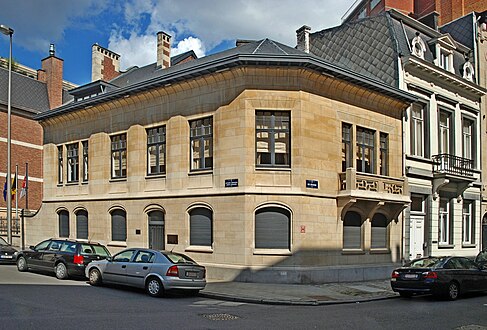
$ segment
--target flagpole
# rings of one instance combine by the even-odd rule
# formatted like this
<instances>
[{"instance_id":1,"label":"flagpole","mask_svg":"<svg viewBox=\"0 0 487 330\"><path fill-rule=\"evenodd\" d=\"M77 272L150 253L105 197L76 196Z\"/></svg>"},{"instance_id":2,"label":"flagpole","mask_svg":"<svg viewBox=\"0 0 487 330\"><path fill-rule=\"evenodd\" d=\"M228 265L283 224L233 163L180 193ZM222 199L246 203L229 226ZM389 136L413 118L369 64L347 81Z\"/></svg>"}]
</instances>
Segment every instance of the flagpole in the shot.
<instances>
[{"instance_id":1,"label":"flagpole","mask_svg":"<svg viewBox=\"0 0 487 330\"><path fill-rule=\"evenodd\" d=\"M26 174L25 175L26 186L25 187L25 194L26 200L25 205L25 209L28 210L28 186L29 182L28 171L28 162L26 162L25 165L26 170L25 171Z\"/></svg>"},{"instance_id":2,"label":"flagpole","mask_svg":"<svg viewBox=\"0 0 487 330\"><path fill-rule=\"evenodd\" d=\"M16 164L15 181L15 201L16 215L16 219L18 225L19 216L18 218L18 164Z\"/></svg>"}]
</instances>

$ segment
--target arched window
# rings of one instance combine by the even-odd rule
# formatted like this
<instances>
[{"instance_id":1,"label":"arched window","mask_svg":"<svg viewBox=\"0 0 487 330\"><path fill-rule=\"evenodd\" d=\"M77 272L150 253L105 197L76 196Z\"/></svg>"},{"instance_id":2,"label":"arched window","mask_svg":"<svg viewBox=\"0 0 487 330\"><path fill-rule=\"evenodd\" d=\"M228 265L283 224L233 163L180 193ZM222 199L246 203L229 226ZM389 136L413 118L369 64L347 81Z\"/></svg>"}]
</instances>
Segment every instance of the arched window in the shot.
<instances>
[{"instance_id":1,"label":"arched window","mask_svg":"<svg viewBox=\"0 0 487 330\"><path fill-rule=\"evenodd\" d=\"M360 214L351 211L346 213L343 223L343 249L362 249L362 220Z\"/></svg>"},{"instance_id":2,"label":"arched window","mask_svg":"<svg viewBox=\"0 0 487 330\"><path fill-rule=\"evenodd\" d=\"M126 213L123 209L117 209L111 212L111 221L112 237L112 241L126 241L127 237L127 232Z\"/></svg>"},{"instance_id":3,"label":"arched window","mask_svg":"<svg viewBox=\"0 0 487 330\"><path fill-rule=\"evenodd\" d=\"M59 237L69 237L70 230L69 225L69 212L65 210L61 210L63 211L59 211L58 215L59 223Z\"/></svg>"},{"instance_id":4,"label":"arched window","mask_svg":"<svg viewBox=\"0 0 487 330\"><path fill-rule=\"evenodd\" d=\"M88 212L85 210L79 210L76 214L76 222L77 238L80 239L88 239Z\"/></svg>"},{"instance_id":5,"label":"arched window","mask_svg":"<svg viewBox=\"0 0 487 330\"><path fill-rule=\"evenodd\" d=\"M256 211L255 216L255 248L272 249L290 249L290 239L291 215L289 211L283 208L277 207L266 207Z\"/></svg>"},{"instance_id":6,"label":"arched window","mask_svg":"<svg viewBox=\"0 0 487 330\"><path fill-rule=\"evenodd\" d=\"M386 217L382 214L378 213L373 218L371 222L371 248L387 248L388 238L387 231L388 221Z\"/></svg>"},{"instance_id":7,"label":"arched window","mask_svg":"<svg viewBox=\"0 0 487 330\"><path fill-rule=\"evenodd\" d=\"M212 227L213 212L210 209L202 207L198 207L193 209L189 211L190 219L190 245L207 246L211 247L213 242Z\"/></svg>"}]
</instances>

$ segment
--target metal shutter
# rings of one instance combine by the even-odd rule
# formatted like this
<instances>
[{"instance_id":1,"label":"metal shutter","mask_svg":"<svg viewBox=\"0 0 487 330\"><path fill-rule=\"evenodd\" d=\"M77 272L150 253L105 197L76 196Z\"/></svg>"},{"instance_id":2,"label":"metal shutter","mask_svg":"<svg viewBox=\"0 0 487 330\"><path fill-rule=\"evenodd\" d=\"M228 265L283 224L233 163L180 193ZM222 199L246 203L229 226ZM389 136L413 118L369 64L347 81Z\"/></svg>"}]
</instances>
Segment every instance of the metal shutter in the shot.
<instances>
[{"instance_id":1,"label":"metal shutter","mask_svg":"<svg viewBox=\"0 0 487 330\"><path fill-rule=\"evenodd\" d=\"M59 215L59 237L69 237L69 231L70 233L69 226L69 213L66 211L60 211L58 217Z\"/></svg>"},{"instance_id":2,"label":"metal shutter","mask_svg":"<svg viewBox=\"0 0 487 330\"><path fill-rule=\"evenodd\" d=\"M286 210L275 207L269 207L257 211L255 217L255 248L284 249L290 249L290 213Z\"/></svg>"},{"instance_id":3,"label":"metal shutter","mask_svg":"<svg viewBox=\"0 0 487 330\"><path fill-rule=\"evenodd\" d=\"M355 212L347 212L344 219L343 228L343 249L362 249L362 226L361 228L362 223L361 218L359 214Z\"/></svg>"},{"instance_id":4,"label":"metal shutter","mask_svg":"<svg viewBox=\"0 0 487 330\"><path fill-rule=\"evenodd\" d=\"M371 248L387 248L387 227L388 223L387 218L381 214L377 214L373 217L371 227L372 225L371 232Z\"/></svg>"},{"instance_id":5,"label":"metal shutter","mask_svg":"<svg viewBox=\"0 0 487 330\"><path fill-rule=\"evenodd\" d=\"M204 208L196 208L190 212L190 245L208 246L212 246L212 211L208 209Z\"/></svg>"},{"instance_id":6,"label":"metal shutter","mask_svg":"<svg viewBox=\"0 0 487 330\"><path fill-rule=\"evenodd\" d=\"M126 228L127 230L126 221L126 215L125 211L121 210L116 210L112 212L112 241L126 241L127 233Z\"/></svg>"},{"instance_id":7,"label":"metal shutter","mask_svg":"<svg viewBox=\"0 0 487 330\"><path fill-rule=\"evenodd\" d=\"M87 211L83 210L81 210L76 213L76 220L77 238L80 239L88 239L88 215Z\"/></svg>"}]
</instances>

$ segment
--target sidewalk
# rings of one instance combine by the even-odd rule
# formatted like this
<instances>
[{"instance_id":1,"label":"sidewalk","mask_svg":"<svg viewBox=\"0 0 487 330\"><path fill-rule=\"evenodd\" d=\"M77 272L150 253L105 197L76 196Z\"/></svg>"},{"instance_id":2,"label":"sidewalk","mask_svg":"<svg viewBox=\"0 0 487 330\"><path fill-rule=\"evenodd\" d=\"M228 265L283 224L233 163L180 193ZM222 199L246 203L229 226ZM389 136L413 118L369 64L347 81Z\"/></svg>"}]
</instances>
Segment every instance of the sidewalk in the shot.
<instances>
[{"instance_id":1,"label":"sidewalk","mask_svg":"<svg viewBox=\"0 0 487 330\"><path fill-rule=\"evenodd\" d=\"M217 299L251 303L293 305L318 305L352 303L363 302L393 298L400 296L391 290L389 278L386 280L381 280L362 282L333 283L301 285L299 284L277 284L255 283L231 282L209 282L204 290L200 291L200 296Z\"/></svg>"}]
</instances>

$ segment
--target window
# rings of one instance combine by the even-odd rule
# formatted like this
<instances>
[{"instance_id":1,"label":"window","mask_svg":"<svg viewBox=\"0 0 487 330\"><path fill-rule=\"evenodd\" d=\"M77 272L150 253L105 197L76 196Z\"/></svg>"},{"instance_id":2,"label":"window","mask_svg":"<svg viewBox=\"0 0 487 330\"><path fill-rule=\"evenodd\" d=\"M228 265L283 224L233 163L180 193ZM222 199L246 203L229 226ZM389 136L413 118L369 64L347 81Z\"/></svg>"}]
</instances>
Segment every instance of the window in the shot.
<instances>
[{"instance_id":1,"label":"window","mask_svg":"<svg viewBox=\"0 0 487 330\"><path fill-rule=\"evenodd\" d=\"M370 5L371 10L381 2L381 0L371 0Z\"/></svg>"},{"instance_id":2,"label":"window","mask_svg":"<svg viewBox=\"0 0 487 330\"><path fill-rule=\"evenodd\" d=\"M416 156L425 157L424 150L424 142L425 144L424 137L424 107L420 105L413 105L411 108L411 154Z\"/></svg>"},{"instance_id":3,"label":"window","mask_svg":"<svg viewBox=\"0 0 487 330\"><path fill-rule=\"evenodd\" d=\"M119 134L121 135L111 136L111 151L112 155L111 160L112 174L112 178L125 178L127 174L127 153L126 134Z\"/></svg>"},{"instance_id":4,"label":"window","mask_svg":"<svg viewBox=\"0 0 487 330\"><path fill-rule=\"evenodd\" d=\"M267 207L257 210L255 216L255 248L268 249L281 249L290 250L290 235L291 229L290 212L285 209L277 207Z\"/></svg>"},{"instance_id":5,"label":"window","mask_svg":"<svg viewBox=\"0 0 487 330\"><path fill-rule=\"evenodd\" d=\"M347 168L352 167L353 167L352 162L352 150L351 146L352 138L352 126L349 124L343 123L342 126L342 172L345 172Z\"/></svg>"},{"instance_id":6,"label":"window","mask_svg":"<svg viewBox=\"0 0 487 330\"><path fill-rule=\"evenodd\" d=\"M256 166L277 167L290 167L290 112L272 111L256 111Z\"/></svg>"},{"instance_id":7,"label":"window","mask_svg":"<svg viewBox=\"0 0 487 330\"><path fill-rule=\"evenodd\" d=\"M452 239L451 235L452 229L452 222L451 224L452 217L450 207L450 201L445 198L440 198L439 217L439 244L451 244Z\"/></svg>"},{"instance_id":8,"label":"window","mask_svg":"<svg viewBox=\"0 0 487 330\"><path fill-rule=\"evenodd\" d=\"M213 217L212 210L202 207L198 207L193 209L189 212L190 218L190 245L206 246L211 247L213 242L212 227L212 219Z\"/></svg>"},{"instance_id":9,"label":"window","mask_svg":"<svg viewBox=\"0 0 487 330\"><path fill-rule=\"evenodd\" d=\"M190 122L190 131L191 153L191 170L197 170L212 169L213 165L212 150L213 146L212 145L213 132L212 127L212 117L196 120Z\"/></svg>"},{"instance_id":10,"label":"window","mask_svg":"<svg viewBox=\"0 0 487 330\"><path fill-rule=\"evenodd\" d=\"M475 244L474 234L475 230L475 222L474 203L473 201L465 200L463 202L463 210L462 214L463 226L462 232L463 232L462 238L462 243L467 244Z\"/></svg>"},{"instance_id":11,"label":"window","mask_svg":"<svg viewBox=\"0 0 487 330\"><path fill-rule=\"evenodd\" d=\"M389 172L388 168L389 164L388 159L389 152L388 139L388 134L384 133L380 133L380 154L379 161L380 175L384 175L385 176L389 175Z\"/></svg>"},{"instance_id":12,"label":"window","mask_svg":"<svg viewBox=\"0 0 487 330\"><path fill-rule=\"evenodd\" d=\"M77 182L79 177L79 155L78 150L79 146L78 142L73 144L67 145L67 164L68 162L67 171L67 182Z\"/></svg>"},{"instance_id":13,"label":"window","mask_svg":"<svg viewBox=\"0 0 487 330\"><path fill-rule=\"evenodd\" d=\"M59 237L69 237L70 230L69 225L69 215L68 211L64 210L63 210L58 213L59 227Z\"/></svg>"},{"instance_id":14,"label":"window","mask_svg":"<svg viewBox=\"0 0 487 330\"><path fill-rule=\"evenodd\" d=\"M451 69L451 54L445 50L440 50L439 65L442 68L447 71L450 71Z\"/></svg>"},{"instance_id":15,"label":"window","mask_svg":"<svg viewBox=\"0 0 487 330\"><path fill-rule=\"evenodd\" d=\"M387 231L388 221L386 217L382 214L375 214L371 222L371 248L387 248L388 240L388 236Z\"/></svg>"},{"instance_id":16,"label":"window","mask_svg":"<svg viewBox=\"0 0 487 330\"><path fill-rule=\"evenodd\" d=\"M358 15L358 19L364 18L366 17L366 13L367 13L366 7L363 7L360 11Z\"/></svg>"},{"instance_id":17,"label":"window","mask_svg":"<svg viewBox=\"0 0 487 330\"><path fill-rule=\"evenodd\" d=\"M63 146L58 146L58 184L62 184L63 182Z\"/></svg>"},{"instance_id":18,"label":"window","mask_svg":"<svg viewBox=\"0 0 487 330\"><path fill-rule=\"evenodd\" d=\"M451 154L450 145L451 116L449 112L444 111L440 111L439 130L439 154Z\"/></svg>"},{"instance_id":19,"label":"window","mask_svg":"<svg viewBox=\"0 0 487 330\"><path fill-rule=\"evenodd\" d=\"M358 213L350 211L346 213L343 223L343 249L362 249L362 221L361 217Z\"/></svg>"},{"instance_id":20,"label":"window","mask_svg":"<svg viewBox=\"0 0 487 330\"><path fill-rule=\"evenodd\" d=\"M424 196L420 195L412 195L411 198L411 206L410 204L411 213L419 213L424 214L424 200L425 200Z\"/></svg>"},{"instance_id":21,"label":"window","mask_svg":"<svg viewBox=\"0 0 487 330\"><path fill-rule=\"evenodd\" d=\"M127 232L126 213L124 210L118 209L111 212L111 218L112 241L126 241L127 237Z\"/></svg>"},{"instance_id":22,"label":"window","mask_svg":"<svg viewBox=\"0 0 487 330\"><path fill-rule=\"evenodd\" d=\"M81 210L76 213L76 222L77 238L80 239L88 239L88 212L85 210Z\"/></svg>"},{"instance_id":23,"label":"window","mask_svg":"<svg viewBox=\"0 0 487 330\"><path fill-rule=\"evenodd\" d=\"M134 250L125 250L127 251L123 251L117 254L112 258L113 262L130 262L132 259L136 251Z\"/></svg>"},{"instance_id":24,"label":"window","mask_svg":"<svg viewBox=\"0 0 487 330\"><path fill-rule=\"evenodd\" d=\"M148 171L148 175L164 174L166 170L166 130L165 125L161 127L153 128L147 130L147 157L148 163L147 167Z\"/></svg>"},{"instance_id":25,"label":"window","mask_svg":"<svg viewBox=\"0 0 487 330\"><path fill-rule=\"evenodd\" d=\"M474 150L473 135L474 137L473 131L474 133L474 122L471 120L464 118L462 120L462 140L463 158L473 160Z\"/></svg>"},{"instance_id":26,"label":"window","mask_svg":"<svg viewBox=\"0 0 487 330\"><path fill-rule=\"evenodd\" d=\"M88 141L82 141L83 155L83 160L82 158L83 165L82 163L83 169L83 182L87 182L88 180Z\"/></svg>"},{"instance_id":27,"label":"window","mask_svg":"<svg viewBox=\"0 0 487 330\"><path fill-rule=\"evenodd\" d=\"M357 127L357 139L356 168L358 172L375 173L374 154L374 131L359 127Z\"/></svg>"}]
</instances>

